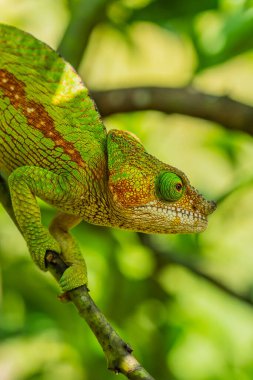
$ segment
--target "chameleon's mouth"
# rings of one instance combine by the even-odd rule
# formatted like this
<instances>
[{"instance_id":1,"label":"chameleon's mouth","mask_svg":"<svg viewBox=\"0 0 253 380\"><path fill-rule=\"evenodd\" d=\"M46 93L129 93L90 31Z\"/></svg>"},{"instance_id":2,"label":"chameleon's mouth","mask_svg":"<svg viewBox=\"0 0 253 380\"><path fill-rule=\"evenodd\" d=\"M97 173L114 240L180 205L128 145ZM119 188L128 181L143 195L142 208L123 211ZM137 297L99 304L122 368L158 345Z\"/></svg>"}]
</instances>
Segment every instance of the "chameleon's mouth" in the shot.
<instances>
[{"instance_id":1,"label":"chameleon's mouth","mask_svg":"<svg viewBox=\"0 0 253 380\"><path fill-rule=\"evenodd\" d=\"M147 211L151 211L156 213L159 215L175 218L177 217L186 219L194 222L198 220L207 221L207 216L199 211L198 210L194 211L189 210L174 206L168 206L164 205L160 206L155 201L149 203L144 206L140 206L135 208L138 210L144 209L144 207ZM209 211L208 214L210 213Z\"/></svg>"},{"instance_id":2,"label":"chameleon's mouth","mask_svg":"<svg viewBox=\"0 0 253 380\"><path fill-rule=\"evenodd\" d=\"M161 205L154 201L149 203L144 206L140 206L135 208L138 213L142 213L143 223L145 219L145 225L146 232L157 233L195 233L202 232L206 229L208 222L207 215L211 213L211 210L205 214L198 210L195 211L191 210L184 209L180 207L173 206ZM212 207L214 208L214 204Z\"/></svg>"}]
</instances>

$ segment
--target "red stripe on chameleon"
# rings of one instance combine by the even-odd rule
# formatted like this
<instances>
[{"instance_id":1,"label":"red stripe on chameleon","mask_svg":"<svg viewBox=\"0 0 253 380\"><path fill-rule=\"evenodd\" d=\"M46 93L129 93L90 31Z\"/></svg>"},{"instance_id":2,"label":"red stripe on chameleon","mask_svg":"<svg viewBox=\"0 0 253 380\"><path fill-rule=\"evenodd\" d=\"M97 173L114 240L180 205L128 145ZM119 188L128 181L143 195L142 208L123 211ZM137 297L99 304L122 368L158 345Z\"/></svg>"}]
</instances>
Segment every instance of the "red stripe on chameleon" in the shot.
<instances>
[{"instance_id":1,"label":"red stripe on chameleon","mask_svg":"<svg viewBox=\"0 0 253 380\"><path fill-rule=\"evenodd\" d=\"M73 143L65 140L55 128L54 121L42 104L26 98L25 83L18 79L11 73L4 69L0 69L0 87L3 91L4 95L9 98L10 102L15 109L21 109L24 116L26 117L28 125L36 129L41 131L46 138L50 138L55 143L55 147L61 147L64 151L71 159L73 161L77 163L79 167L85 167L85 163L80 154L75 148Z\"/></svg>"}]
</instances>

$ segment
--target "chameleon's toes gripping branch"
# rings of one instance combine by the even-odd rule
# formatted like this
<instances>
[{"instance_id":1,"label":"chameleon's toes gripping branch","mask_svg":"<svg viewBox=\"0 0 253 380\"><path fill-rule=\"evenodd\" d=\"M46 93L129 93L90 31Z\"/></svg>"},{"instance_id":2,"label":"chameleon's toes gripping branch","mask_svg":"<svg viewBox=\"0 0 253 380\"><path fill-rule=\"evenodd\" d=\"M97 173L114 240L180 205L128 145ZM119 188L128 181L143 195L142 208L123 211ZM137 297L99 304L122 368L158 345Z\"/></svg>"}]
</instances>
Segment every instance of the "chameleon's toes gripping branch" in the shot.
<instances>
[{"instance_id":1,"label":"chameleon's toes gripping branch","mask_svg":"<svg viewBox=\"0 0 253 380\"><path fill-rule=\"evenodd\" d=\"M60 284L62 292L65 293L71 290L84 285L87 286L87 271L85 263L81 266L74 264L68 267L63 260L62 256L55 252L50 250L46 251L45 260L46 266L50 271L50 267L54 269L55 276Z\"/></svg>"},{"instance_id":2,"label":"chameleon's toes gripping branch","mask_svg":"<svg viewBox=\"0 0 253 380\"><path fill-rule=\"evenodd\" d=\"M72 265L66 269L60 279L59 282L61 288L64 293L71 290L79 287L85 285L87 286L87 279L86 268L78 266L79 265Z\"/></svg>"},{"instance_id":3,"label":"chameleon's toes gripping branch","mask_svg":"<svg viewBox=\"0 0 253 380\"><path fill-rule=\"evenodd\" d=\"M83 285L87 285L87 274L86 263L81 255L80 251L76 251L77 257L74 255L68 256L68 249L63 249L57 240L56 240L51 236L47 233L47 240L45 236L40 240L40 244L33 246L33 244L30 245L30 249L31 255L34 261L43 271L47 271L49 268L49 264L54 265L59 265L59 260L57 260L57 256L60 258L61 266L62 271L57 278L59 282L61 289L64 293L68 291L76 288ZM38 241L39 237L35 240Z\"/></svg>"}]
</instances>

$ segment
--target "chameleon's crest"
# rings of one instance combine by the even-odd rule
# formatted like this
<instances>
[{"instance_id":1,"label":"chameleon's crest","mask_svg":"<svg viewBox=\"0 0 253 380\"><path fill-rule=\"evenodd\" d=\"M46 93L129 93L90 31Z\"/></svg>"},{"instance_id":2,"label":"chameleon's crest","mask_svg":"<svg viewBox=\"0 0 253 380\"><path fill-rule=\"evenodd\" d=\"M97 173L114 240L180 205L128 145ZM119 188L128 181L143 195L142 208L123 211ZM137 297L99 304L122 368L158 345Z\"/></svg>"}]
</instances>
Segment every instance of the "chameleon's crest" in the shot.
<instances>
[{"instance_id":1,"label":"chameleon's crest","mask_svg":"<svg viewBox=\"0 0 253 380\"><path fill-rule=\"evenodd\" d=\"M147 155L142 145L134 136L127 132L119 131L109 131L107 139L108 158L109 180L109 188L115 201L125 207L142 205L149 202L151 191L149 178L154 174L145 170Z\"/></svg>"}]
</instances>

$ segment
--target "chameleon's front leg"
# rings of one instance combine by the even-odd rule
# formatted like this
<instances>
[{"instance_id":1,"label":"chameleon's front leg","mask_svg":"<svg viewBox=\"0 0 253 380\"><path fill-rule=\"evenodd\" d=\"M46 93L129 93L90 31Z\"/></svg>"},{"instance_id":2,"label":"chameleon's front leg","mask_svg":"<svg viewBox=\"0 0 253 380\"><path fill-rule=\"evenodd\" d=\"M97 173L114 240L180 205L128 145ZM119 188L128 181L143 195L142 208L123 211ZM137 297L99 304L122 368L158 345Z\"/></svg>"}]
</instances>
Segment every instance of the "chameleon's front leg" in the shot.
<instances>
[{"instance_id":1,"label":"chameleon's front leg","mask_svg":"<svg viewBox=\"0 0 253 380\"><path fill-rule=\"evenodd\" d=\"M63 260L68 267L64 273L60 280L60 284L63 290L67 289L69 290L80 286L86 284L87 286L87 274L86 265L83 257L77 243L76 242L69 232L69 230L81 222L82 219L79 217L60 212L59 212L53 220L49 228L50 234L56 239L60 246Z\"/></svg>"},{"instance_id":2,"label":"chameleon's front leg","mask_svg":"<svg viewBox=\"0 0 253 380\"><path fill-rule=\"evenodd\" d=\"M12 203L17 222L26 241L32 257L36 264L43 270L47 270L45 262L45 256L47 251L53 251L59 254L61 253L61 248L59 243L42 224L40 210L36 200L36 196L46 199L49 203L55 204L66 201L70 190L67 180L63 177L42 168L29 166L24 166L18 168L12 172L8 179ZM73 279L73 271L66 270L63 276L62 287L62 291L67 291L76 287L76 283ZM78 286L86 284L86 269L85 264L82 267L84 274L81 279L79 278ZM67 277L69 272L70 278Z\"/></svg>"}]
</instances>

